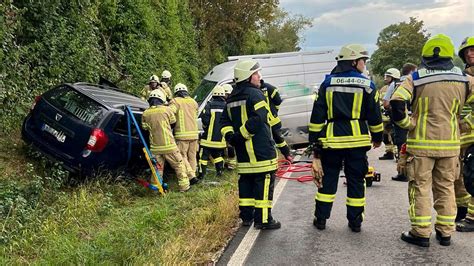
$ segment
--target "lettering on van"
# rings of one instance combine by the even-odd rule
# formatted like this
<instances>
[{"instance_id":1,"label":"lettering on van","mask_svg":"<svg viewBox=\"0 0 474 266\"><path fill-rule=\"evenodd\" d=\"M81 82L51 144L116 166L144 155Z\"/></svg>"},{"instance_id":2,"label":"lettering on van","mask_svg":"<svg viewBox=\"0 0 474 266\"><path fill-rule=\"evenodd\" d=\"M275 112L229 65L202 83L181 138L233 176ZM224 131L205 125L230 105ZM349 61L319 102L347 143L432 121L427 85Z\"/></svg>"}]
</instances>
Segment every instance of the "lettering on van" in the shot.
<instances>
[{"instance_id":1,"label":"lettering on van","mask_svg":"<svg viewBox=\"0 0 474 266\"><path fill-rule=\"evenodd\" d=\"M370 88L371 81L367 79L354 77L332 77L330 81L330 85L348 85L357 86L368 87Z\"/></svg>"}]
</instances>

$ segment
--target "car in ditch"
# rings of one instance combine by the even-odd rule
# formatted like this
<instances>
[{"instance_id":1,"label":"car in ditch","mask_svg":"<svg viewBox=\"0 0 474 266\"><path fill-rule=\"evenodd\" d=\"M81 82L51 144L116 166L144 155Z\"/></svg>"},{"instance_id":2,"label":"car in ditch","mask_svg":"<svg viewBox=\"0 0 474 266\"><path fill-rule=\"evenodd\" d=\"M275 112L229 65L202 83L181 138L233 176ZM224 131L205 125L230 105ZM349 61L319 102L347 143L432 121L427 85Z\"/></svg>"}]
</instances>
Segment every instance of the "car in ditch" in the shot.
<instances>
[{"instance_id":1,"label":"car in ditch","mask_svg":"<svg viewBox=\"0 0 474 266\"><path fill-rule=\"evenodd\" d=\"M137 121L141 124L141 116L144 110L149 107L148 103L133 95L110 86L85 83L66 83L55 87L39 96L36 96L35 101L29 113L24 120L22 128L22 137L26 143L30 144L46 156L58 162L66 169L70 171L87 175L93 174L103 169L114 170L128 169L132 166L142 165L146 164L142 150L143 146L133 125L129 126L130 122L125 110L125 106L130 106Z\"/></svg>"}]
</instances>

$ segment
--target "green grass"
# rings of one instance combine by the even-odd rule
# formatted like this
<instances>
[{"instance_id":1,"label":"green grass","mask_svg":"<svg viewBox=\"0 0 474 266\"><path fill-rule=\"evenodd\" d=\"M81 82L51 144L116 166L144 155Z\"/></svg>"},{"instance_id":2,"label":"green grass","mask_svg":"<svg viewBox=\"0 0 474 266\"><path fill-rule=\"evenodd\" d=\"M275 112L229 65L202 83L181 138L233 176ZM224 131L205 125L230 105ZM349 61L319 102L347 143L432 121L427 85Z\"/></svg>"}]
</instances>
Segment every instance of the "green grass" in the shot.
<instances>
[{"instance_id":1,"label":"green grass","mask_svg":"<svg viewBox=\"0 0 474 266\"><path fill-rule=\"evenodd\" d=\"M2 229L0 241L0 264L149 264L198 264L207 263L215 259L215 255L225 244L236 228L238 212L238 197L236 191L236 174L228 173L218 180L211 172L205 183L195 186L187 193L171 192L163 197L130 181L119 181L108 178L92 180L75 187L66 186L64 180L68 176L57 167L25 155L29 153L21 142L1 140L2 148L6 143L15 149L0 149L0 168L4 173L0 179L0 223ZM175 180L170 180L171 190L176 191L177 185ZM16 166L23 163L23 167Z\"/></svg>"}]
</instances>

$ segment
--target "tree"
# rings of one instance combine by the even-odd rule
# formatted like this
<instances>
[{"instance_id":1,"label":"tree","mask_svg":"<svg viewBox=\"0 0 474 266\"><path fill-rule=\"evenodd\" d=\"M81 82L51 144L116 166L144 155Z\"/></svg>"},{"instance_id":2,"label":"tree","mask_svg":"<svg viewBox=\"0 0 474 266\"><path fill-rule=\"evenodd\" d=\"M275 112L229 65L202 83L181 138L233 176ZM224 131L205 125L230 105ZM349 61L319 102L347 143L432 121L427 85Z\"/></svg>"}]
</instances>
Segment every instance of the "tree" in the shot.
<instances>
[{"instance_id":1,"label":"tree","mask_svg":"<svg viewBox=\"0 0 474 266\"><path fill-rule=\"evenodd\" d=\"M371 58L371 72L382 76L387 69L393 67L399 69L404 65L402 64L409 62L419 64L421 57L421 51L424 44L430 36L423 27L424 22L411 17L409 22L402 22L397 24L393 24L385 28L381 31L377 40L378 49L374 53Z\"/></svg>"}]
</instances>

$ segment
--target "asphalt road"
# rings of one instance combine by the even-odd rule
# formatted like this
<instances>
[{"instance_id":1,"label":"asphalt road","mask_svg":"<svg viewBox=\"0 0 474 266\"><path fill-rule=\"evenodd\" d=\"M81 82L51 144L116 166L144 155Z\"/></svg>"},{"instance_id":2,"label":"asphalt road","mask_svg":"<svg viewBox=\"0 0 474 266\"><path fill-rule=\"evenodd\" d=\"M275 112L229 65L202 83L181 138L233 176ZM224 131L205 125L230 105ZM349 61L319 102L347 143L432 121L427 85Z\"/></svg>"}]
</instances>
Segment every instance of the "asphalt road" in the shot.
<instances>
[{"instance_id":1,"label":"asphalt road","mask_svg":"<svg viewBox=\"0 0 474 266\"><path fill-rule=\"evenodd\" d=\"M294 181L287 181L273 209L273 216L282 222L282 228L278 230L259 232L255 230L241 227L218 262L219 265L233 264L238 265L277 265L352 264L385 264L445 264L472 265L474 260L474 233L454 233L451 246L445 247L439 245L433 234L431 238L431 245L428 249L406 244L400 240L400 234L404 231L409 229L407 183L392 181L391 176L395 175L395 161L379 161L378 157L382 155L383 148L369 151L369 162L382 176L381 182L375 182L372 187L367 188L366 196L367 202L365 220L360 233L354 233L347 227L345 199L347 189L343 183L344 179L340 179L336 200L333 206L331 217L328 221L326 230L322 231L317 230L312 224L314 208L314 198L316 189L313 183L301 183Z\"/></svg>"}]
</instances>

